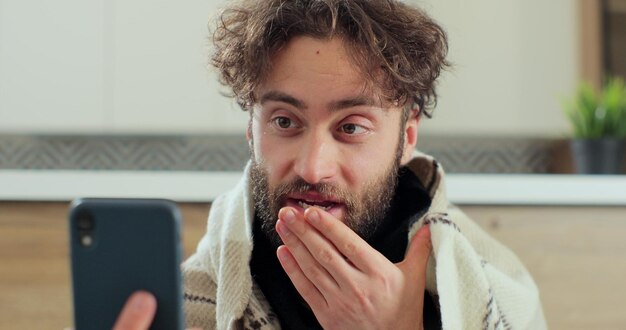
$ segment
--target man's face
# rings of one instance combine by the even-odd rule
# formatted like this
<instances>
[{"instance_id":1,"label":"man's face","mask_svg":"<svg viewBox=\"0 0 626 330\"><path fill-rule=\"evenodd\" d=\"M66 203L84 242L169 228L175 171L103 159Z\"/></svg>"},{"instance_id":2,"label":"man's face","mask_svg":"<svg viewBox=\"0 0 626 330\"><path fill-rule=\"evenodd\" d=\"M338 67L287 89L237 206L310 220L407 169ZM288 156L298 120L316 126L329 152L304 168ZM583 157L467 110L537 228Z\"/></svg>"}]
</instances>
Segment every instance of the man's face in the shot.
<instances>
[{"instance_id":1,"label":"man's face","mask_svg":"<svg viewBox=\"0 0 626 330\"><path fill-rule=\"evenodd\" d=\"M368 237L386 212L394 192L398 168L402 159L406 159L416 140L417 120L412 119L408 125L401 123L401 108L381 104L381 98L367 86L358 69L353 65L341 39L321 40L308 37L300 37L292 40L272 58L273 67L267 78L255 92L257 103L251 113L251 124L248 132L253 156L251 180L257 215L262 219L264 229L275 243L280 243L274 229L279 209L286 206L293 207L301 212L312 205L322 208L347 225L364 238Z\"/></svg>"}]
</instances>

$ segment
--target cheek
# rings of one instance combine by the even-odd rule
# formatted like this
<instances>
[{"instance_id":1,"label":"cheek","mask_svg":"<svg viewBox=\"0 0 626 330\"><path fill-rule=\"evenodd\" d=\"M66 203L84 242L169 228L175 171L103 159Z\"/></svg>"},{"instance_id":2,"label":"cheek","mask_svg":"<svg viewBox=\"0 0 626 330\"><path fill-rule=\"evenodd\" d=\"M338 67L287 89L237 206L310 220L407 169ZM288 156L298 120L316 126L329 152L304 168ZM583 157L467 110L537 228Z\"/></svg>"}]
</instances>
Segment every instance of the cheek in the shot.
<instances>
[{"instance_id":1,"label":"cheek","mask_svg":"<svg viewBox=\"0 0 626 330\"><path fill-rule=\"evenodd\" d=\"M343 154L345 157L343 163L343 176L354 191L362 191L365 186L387 174L395 160L396 154L397 139L388 141L383 140L370 144L365 145L355 150L346 150Z\"/></svg>"},{"instance_id":2,"label":"cheek","mask_svg":"<svg viewBox=\"0 0 626 330\"><path fill-rule=\"evenodd\" d=\"M389 166L391 166L395 160L397 154L400 137L398 131L394 130L384 134L380 134L366 147L360 153L365 162L362 166L367 166L372 172L380 172L388 170Z\"/></svg>"},{"instance_id":3,"label":"cheek","mask_svg":"<svg viewBox=\"0 0 626 330\"><path fill-rule=\"evenodd\" d=\"M289 171L289 165L292 161L289 155L296 154L289 150L288 144L280 141L271 135L269 134L265 134L261 131L254 131L253 142L254 140L254 156L257 163L260 163L267 173L269 182L271 186L274 186L281 181L283 177L287 175Z\"/></svg>"},{"instance_id":4,"label":"cheek","mask_svg":"<svg viewBox=\"0 0 626 330\"><path fill-rule=\"evenodd\" d=\"M272 171L277 166L276 162L280 160L280 147L278 146L278 142L272 135L265 132L265 127L259 123L259 120L254 120L252 124L252 137L255 161L263 166L270 176Z\"/></svg>"}]
</instances>

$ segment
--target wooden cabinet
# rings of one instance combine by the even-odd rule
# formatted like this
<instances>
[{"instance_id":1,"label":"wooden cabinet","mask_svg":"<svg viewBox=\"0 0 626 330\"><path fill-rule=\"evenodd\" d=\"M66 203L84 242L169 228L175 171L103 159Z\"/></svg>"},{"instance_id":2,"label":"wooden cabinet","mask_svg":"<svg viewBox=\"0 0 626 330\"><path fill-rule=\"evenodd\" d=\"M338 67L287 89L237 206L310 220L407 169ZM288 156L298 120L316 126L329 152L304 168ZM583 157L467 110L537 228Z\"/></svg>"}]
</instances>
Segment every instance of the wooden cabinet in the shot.
<instances>
[{"instance_id":1,"label":"wooden cabinet","mask_svg":"<svg viewBox=\"0 0 626 330\"><path fill-rule=\"evenodd\" d=\"M22 202L0 202L0 293L0 329L64 329L73 326L67 219L68 203ZM209 204L181 204L181 210L183 217L183 250L185 258L191 254L205 231Z\"/></svg>"},{"instance_id":2,"label":"wooden cabinet","mask_svg":"<svg viewBox=\"0 0 626 330\"><path fill-rule=\"evenodd\" d=\"M622 312L626 304L624 280L626 276L626 207L518 207L462 206L463 210L488 232L515 252L531 272L540 290L545 313L550 329L626 329L626 315ZM0 202L0 293L0 328L55 329L71 326L71 295L66 221L67 203ZM189 255L205 231L209 204L181 204L184 220L185 255Z\"/></svg>"},{"instance_id":3,"label":"wooden cabinet","mask_svg":"<svg viewBox=\"0 0 626 330\"><path fill-rule=\"evenodd\" d=\"M626 207L513 207L467 206L461 208L468 214L490 234L510 248L519 256L533 276L539 288L545 313L550 329L626 329L626 316L623 312L626 301Z\"/></svg>"}]
</instances>

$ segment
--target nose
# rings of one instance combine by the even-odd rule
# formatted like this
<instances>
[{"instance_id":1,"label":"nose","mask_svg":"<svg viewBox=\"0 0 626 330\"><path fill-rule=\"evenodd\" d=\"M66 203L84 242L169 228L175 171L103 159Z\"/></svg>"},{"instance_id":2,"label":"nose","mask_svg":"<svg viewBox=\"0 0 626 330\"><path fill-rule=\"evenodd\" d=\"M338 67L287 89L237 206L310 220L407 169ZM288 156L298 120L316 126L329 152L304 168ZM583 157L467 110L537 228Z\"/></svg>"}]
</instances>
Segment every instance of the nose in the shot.
<instances>
[{"instance_id":1,"label":"nose","mask_svg":"<svg viewBox=\"0 0 626 330\"><path fill-rule=\"evenodd\" d=\"M338 166L338 153L337 146L334 144L332 136L326 136L322 133L310 132L305 138L297 153L294 168L295 173L307 182L311 184L315 184L332 179L337 174Z\"/></svg>"}]
</instances>

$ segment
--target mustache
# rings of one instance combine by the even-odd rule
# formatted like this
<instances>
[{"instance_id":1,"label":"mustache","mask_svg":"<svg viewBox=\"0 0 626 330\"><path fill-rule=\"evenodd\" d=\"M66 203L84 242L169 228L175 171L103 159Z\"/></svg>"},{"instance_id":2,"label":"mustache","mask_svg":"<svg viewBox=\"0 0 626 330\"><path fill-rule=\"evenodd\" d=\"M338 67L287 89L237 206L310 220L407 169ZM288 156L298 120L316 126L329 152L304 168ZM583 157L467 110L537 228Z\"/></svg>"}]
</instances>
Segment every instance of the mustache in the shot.
<instances>
[{"instance_id":1,"label":"mustache","mask_svg":"<svg viewBox=\"0 0 626 330\"><path fill-rule=\"evenodd\" d=\"M324 198L329 198L331 197L339 201L348 207L353 207L355 204L354 197L349 192L330 183L320 182L322 183L312 184L307 182L299 176L290 182L282 184L276 187L275 192L275 197L279 199L281 206L287 198L286 196L293 193L307 193L314 192L320 194Z\"/></svg>"}]
</instances>

